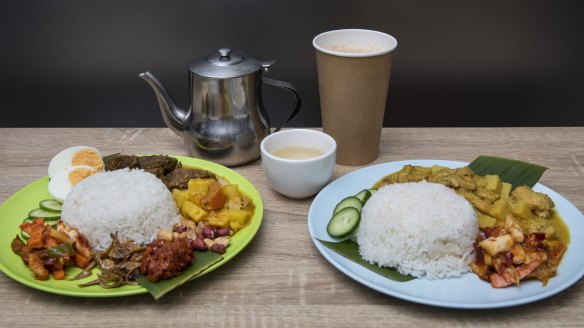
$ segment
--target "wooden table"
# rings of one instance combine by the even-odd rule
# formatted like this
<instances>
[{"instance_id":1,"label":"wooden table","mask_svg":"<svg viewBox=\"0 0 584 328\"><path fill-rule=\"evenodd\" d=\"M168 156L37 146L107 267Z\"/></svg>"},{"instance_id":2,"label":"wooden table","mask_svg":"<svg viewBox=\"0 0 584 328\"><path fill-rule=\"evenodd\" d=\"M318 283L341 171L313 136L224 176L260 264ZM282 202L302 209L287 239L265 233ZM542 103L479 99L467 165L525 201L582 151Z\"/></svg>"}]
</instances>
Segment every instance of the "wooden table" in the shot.
<instances>
[{"instance_id":1,"label":"wooden table","mask_svg":"<svg viewBox=\"0 0 584 328\"><path fill-rule=\"evenodd\" d=\"M38 326L69 327L177 327L184 325L191 327L424 327L429 325L452 326L482 326L552 327L584 325L584 283L580 281L560 294L532 304L500 310L455 310L414 304L376 292L350 279L327 262L314 247L307 229L307 213L312 199L290 201L269 188L259 161L234 169L257 186L265 205L263 223L256 237L240 255L212 273L185 285L155 302L149 294L109 299L76 298L49 294L24 286L0 273L0 327L34 327ZM381 155L375 163L409 159L441 159L471 161L479 154L488 154L530 161L550 168L540 181L560 193L580 209L584 211L584 127L572 128L418 128L383 129ZM3 202L19 189L45 175L50 158L59 151L73 145L94 145L105 154L120 152L186 155L182 141L167 129L0 129L0 201ZM335 178L358 168L336 166ZM5 248L10 241L1 241Z\"/></svg>"}]
</instances>

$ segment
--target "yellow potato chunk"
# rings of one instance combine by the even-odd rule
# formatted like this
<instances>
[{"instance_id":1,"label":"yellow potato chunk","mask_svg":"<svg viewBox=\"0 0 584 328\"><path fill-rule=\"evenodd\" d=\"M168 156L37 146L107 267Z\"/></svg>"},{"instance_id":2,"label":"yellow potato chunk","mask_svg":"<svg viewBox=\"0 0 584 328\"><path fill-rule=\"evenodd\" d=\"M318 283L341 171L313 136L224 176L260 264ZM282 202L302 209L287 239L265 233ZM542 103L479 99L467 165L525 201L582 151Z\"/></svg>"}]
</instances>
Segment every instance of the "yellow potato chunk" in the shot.
<instances>
[{"instance_id":1,"label":"yellow potato chunk","mask_svg":"<svg viewBox=\"0 0 584 328\"><path fill-rule=\"evenodd\" d=\"M493 227L496 225L497 221L497 219L487 215L481 214L480 213L477 217L478 223L480 228Z\"/></svg>"},{"instance_id":2,"label":"yellow potato chunk","mask_svg":"<svg viewBox=\"0 0 584 328\"><path fill-rule=\"evenodd\" d=\"M221 219L216 219L219 221L214 221L213 225L223 227L230 227L235 233L248 223L252 213L250 211L237 209L223 209L217 212L216 212L215 216ZM211 221L211 218L207 219Z\"/></svg>"},{"instance_id":3,"label":"yellow potato chunk","mask_svg":"<svg viewBox=\"0 0 584 328\"><path fill-rule=\"evenodd\" d=\"M510 183L502 182L501 187L500 193L500 197L503 199L509 199L512 186Z\"/></svg>"},{"instance_id":4,"label":"yellow potato chunk","mask_svg":"<svg viewBox=\"0 0 584 328\"><path fill-rule=\"evenodd\" d=\"M208 214L207 212L195 204L189 201L190 200L185 200L180 210L182 215L192 219L193 220L197 222L199 222L203 220Z\"/></svg>"},{"instance_id":5,"label":"yellow potato chunk","mask_svg":"<svg viewBox=\"0 0 584 328\"><path fill-rule=\"evenodd\" d=\"M491 207L490 212L489 214L493 217L501 221L504 221L509 211L508 201L507 201L503 199L497 199L499 200L495 201Z\"/></svg>"},{"instance_id":6,"label":"yellow potato chunk","mask_svg":"<svg viewBox=\"0 0 584 328\"><path fill-rule=\"evenodd\" d=\"M184 201L188 200L189 196L187 191L185 190L173 189L172 191L172 195L177 207L180 208L181 208L184 202Z\"/></svg>"},{"instance_id":7,"label":"yellow potato chunk","mask_svg":"<svg viewBox=\"0 0 584 328\"><path fill-rule=\"evenodd\" d=\"M209 191L211 183L216 181L212 179L191 179L188 183L188 193L189 197L188 200L193 203L202 208L202 199Z\"/></svg>"},{"instance_id":8,"label":"yellow potato chunk","mask_svg":"<svg viewBox=\"0 0 584 328\"><path fill-rule=\"evenodd\" d=\"M229 222L235 222L241 224L241 226L244 226L250 218L251 214L249 211L243 210L224 210L229 220Z\"/></svg>"},{"instance_id":9,"label":"yellow potato chunk","mask_svg":"<svg viewBox=\"0 0 584 328\"><path fill-rule=\"evenodd\" d=\"M198 195L196 194L202 195L206 194L208 192L211 181L214 181L211 179L190 179L188 183L188 189L189 195Z\"/></svg>"},{"instance_id":10,"label":"yellow potato chunk","mask_svg":"<svg viewBox=\"0 0 584 328\"><path fill-rule=\"evenodd\" d=\"M511 210L514 215L524 219L528 220L532 217L532 213L530 207L528 203L521 200L518 200L510 202Z\"/></svg>"},{"instance_id":11,"label":"yellow potato chunk","mask_svg":"<svg viewBox=\"0 0 584 328\"><path fill-rule=\"evenodd\" d=\"M231 222L230 225L231 231L232 229L234 233L238 231L242 228L242 225L236 222Z\"/></svg>"},{"instance_id":12,"label":"yellow potato chunk","mask_svg":"<svg viewBox=\"0 0 584 328\"><path fill-rule=\"evenodd\" d=\"M227 184L222 187L224 193L227 198L240 197L240 195L241 195L239 190L238 185L234 184Z\"/></svg>"},{"instance_id":13,"label":"yellow potato chunk","mask_svg":"<svg viewBox=\"0 0 584 328\"><path fill-rule=\"evenodd\" d=\"M206 223L212 226L220 228L225 228L229 227L229 219L224 213L220 212L219 212L215 214L217 215L208 216L205 220Z\"/></svg>"},{"instance_id":14,"label":"yellow potato chunk","mask_svg":"<svg viewBox=\"0 0 584 328\"><path fill-rule=\"evenodd\" d=\"M501 189L502 186L500 177L497 175L486 175L485 178L485 183L486 181L485 187L486 189L494 191L497 193L500 193Z\"/></svg>"},{"instance_id":15,"label":"yellow potato chunk","mask_svg":"<svg viewBox=\"0 0 584 328\"><path fill-rule=\"evenodd\" d=\"M188 201L193 202L191 203L198 205L196 206L202 207L202 203L201 200L204 195L195 194L193 195L189 195L188 200Z\"/></svg>"}]
</instances>

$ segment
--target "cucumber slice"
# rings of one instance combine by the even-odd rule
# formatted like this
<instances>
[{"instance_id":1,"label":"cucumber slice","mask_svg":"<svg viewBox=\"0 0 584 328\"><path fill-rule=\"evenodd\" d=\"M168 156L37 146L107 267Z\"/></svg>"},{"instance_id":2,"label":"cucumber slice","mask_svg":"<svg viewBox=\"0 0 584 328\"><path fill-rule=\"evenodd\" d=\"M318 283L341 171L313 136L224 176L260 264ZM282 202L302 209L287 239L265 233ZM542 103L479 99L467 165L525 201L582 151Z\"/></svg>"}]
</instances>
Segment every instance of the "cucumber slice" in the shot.
<instances>
[{"instance_id":1,"label":"cucumber slice","mask_svg":"<svg viewBox=\"0 0 584 328\"><path fill-rule=\"evenodd\" d=\"M52 226L51 227L56 229L58 224L58 220L55 220L51 221L45 221L45 224Z\"/></svg>"},{"instance_id":2,"label":"cucumber slice","mask_svg":"<svg viewBox=\"0 0 584 328\"><path fill-rule=\"evenodd\" d=\"M29 234L21 230L20 233L20 237L25 241L27 241L29 238L30 237Z\"/></svg>"},{"instance_id":3,"label":"cucumber slice","mask_svg":"<svg viewBox=\"0 0 584 328\"><path fill-rule=\"evenodd\" d=\"M327 226L327 232L331 237L336 238L345 238L350 236L357 228L359 224L360 220L360 211L353 207L345 207L333 215Z\"/></svg>"},{"instance_id":4,"label":"cucumber slice","mask_svg":"<svg viewBox=\"0 0 584 328\"><path fill-rule=\"evenodd\" d=\"M36 218L40 217L44 218L45 222L50 221L56 221L60 218L61 214L60 212L50 211L45 210L38 208L40 209L35 209L29 212L28 216L30 217L28 218Z\"/></svg>"},{"instance_id":5,"label":"cucumber slice","mask_svg":"<svg viewBox=\"0 0 584 328\"><path fill-rule=\"evenodd\" d=\"M46 199L48 200L44 200L39 203L40 208L45 210L50 211L60 212L62 209L62 203L52 199Z\"/></svg>"},{"instance_id":6,"label":"cucumber slice","mask_svg":"<svg viewBox=\"0 0 584 328\"><path fill-rule=\"evenodd\" d=\"M375 188L371 188L369 189L368 189L371 195L372 195L379 190Z\"/></svg>"},{"instance_id":7,"label":"cucumber slice","mask_svg":"<svg viewBox=\"0 0 584 328\"><path fill-rule=\"evenodd\" d=\"M364 189L355 195L362 203L363 204L367 203L366 202L372 194L371 193L368 189Z\"/></svg>"},{"instance_id":8,"label":"cucumber slice","mask_svg":"<svg viewBox=\"0 0 584 328\"><path fill-rule=\"evenodd\" d=\"M20 237L25 241L27 241L29 238L30 237L28 233L27 233L22 230L20 230ZM30 218L28 217L23 220L23 223L31 223L33 220Z\"/></svg>"},{"instance_id":9,"label":"cucumber slice","mask_svg":"<svg viewBox=\"0 0 584 328\"><path fill-rule=\"evenodd\" d=\"M54 228L56 228L58 224L59 218L55 219L48 219L50 220L44 219L44 223L49 225ZM23 222L30 223L31 223L37 218L35 217L27 217L27 218L23 220Z\"/></svg>"},{"instance_id":10,"label":"cucumber slice","mask_svg":"<svg viewBox=\"0 0 584 328\"><path fill-rule=\"evenodd\" d=\"M345 208L350 207L357 209L359 213L361 210L363 205L362 201L358 198L354 196L350 196L340 201L336 206L333 212L333 215Z\"/></svg>"}]
</instances>

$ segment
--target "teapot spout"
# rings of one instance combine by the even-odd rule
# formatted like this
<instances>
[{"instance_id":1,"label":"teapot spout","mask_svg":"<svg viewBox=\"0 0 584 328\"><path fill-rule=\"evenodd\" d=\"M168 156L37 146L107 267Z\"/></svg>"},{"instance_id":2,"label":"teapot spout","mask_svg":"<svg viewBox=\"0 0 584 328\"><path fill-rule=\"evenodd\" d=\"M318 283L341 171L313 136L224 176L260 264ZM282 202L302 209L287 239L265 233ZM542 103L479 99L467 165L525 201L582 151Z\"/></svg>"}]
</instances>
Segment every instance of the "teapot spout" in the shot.
<instances>
[{"instance_id":1,"label":"teapot spout","mask_svg":"<svg viewBox=\"0 0 584 328\"><path fill-rule=\"evenodd\" d=\"M174 100L158 78L150 72L147 71L139 74L139 77L145 80L151 86L155 93L159 103L161 113L165 123L174 133L181 137L183 133L188 114L188 112L177 106Z\"/></svg>"}]
</instances>

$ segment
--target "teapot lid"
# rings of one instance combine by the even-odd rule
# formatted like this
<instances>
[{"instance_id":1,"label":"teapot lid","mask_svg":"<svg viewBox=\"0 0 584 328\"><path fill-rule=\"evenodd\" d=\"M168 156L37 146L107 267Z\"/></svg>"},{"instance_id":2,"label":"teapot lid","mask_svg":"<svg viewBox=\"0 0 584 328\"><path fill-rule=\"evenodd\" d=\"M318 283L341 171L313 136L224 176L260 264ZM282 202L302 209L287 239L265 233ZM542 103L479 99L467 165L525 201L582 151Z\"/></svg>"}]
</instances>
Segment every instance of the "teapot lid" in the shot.
<instances>
[{"instance_id":1,"label":"teapot lid","mask_svg":"<svg viewBox=\"0 0 584 328\"><path fill-rule=\"evenodd\" d=\"M232 50L228 48L220 48L215 54L202 58L198 58L190 64L189 69L191 72L200 76L211 78L231 78L245 76L253 73L262 68L266 69L276 61L262 62L238 52L232 52Z\"/></svg>"}]
</instances>

